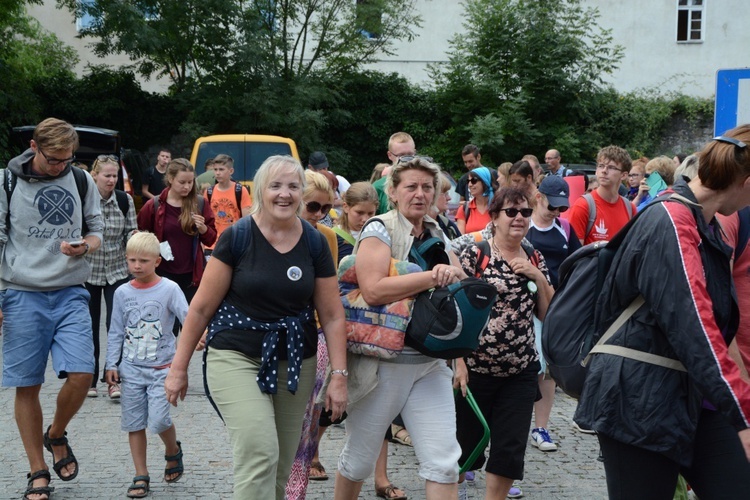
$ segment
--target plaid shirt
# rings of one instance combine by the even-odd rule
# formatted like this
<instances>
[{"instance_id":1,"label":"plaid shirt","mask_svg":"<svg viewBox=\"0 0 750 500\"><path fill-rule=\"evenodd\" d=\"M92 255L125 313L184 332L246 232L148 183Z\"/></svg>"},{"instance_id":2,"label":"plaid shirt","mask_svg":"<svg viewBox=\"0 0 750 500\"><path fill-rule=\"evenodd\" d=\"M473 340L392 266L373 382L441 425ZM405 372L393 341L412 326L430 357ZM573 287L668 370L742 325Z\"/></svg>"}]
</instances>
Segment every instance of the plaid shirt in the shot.
<instances>
[{"instance_id":1,"label":"plaid shirt","mask_svg":"<svg viewBox=\"0 0 750 500\"><path fill-rule=\"evenodd\" d=\"M132 198L128 195L129 210L126 219L119 207L113 192L108 199L100 198L101 210L104 223L103 242L99 249L85 257L93 267L87 283L97 286L105 286L128 277L128 272L125 251L127 240L137 230L136 213Z\"/></svg>"}]
</instances>

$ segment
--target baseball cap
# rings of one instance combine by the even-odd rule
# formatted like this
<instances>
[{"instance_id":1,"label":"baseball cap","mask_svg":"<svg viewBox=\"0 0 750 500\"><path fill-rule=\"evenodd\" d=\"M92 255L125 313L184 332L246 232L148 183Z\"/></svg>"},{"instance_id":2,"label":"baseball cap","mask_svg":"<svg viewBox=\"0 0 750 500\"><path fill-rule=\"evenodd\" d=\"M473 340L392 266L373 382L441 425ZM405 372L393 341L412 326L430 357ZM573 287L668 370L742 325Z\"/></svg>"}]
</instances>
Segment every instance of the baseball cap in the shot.
<instances>
[{"instance_id":1,"label":"baseball cap","mask_svg":"<svg viewBox=\"0 0 750 500\"><path fill-rule=\"evenodd\" d=\"M324 169L329 168L328 160L324 153L319 151L314 151L316 152L311 153L309 157L308 164L316 170L320 170Z\"/></svg>"},{"instance_id":2,"label":"baseball cap","mask_svg":"<svg viewBox=\"0 0 750 500\"><path fill-rule=\"evenodd\" d=\"M569 207L569 187L567 183L563 178L553 175L547 175L539 185L538 190L547 197L549 204L554 207Z\"/></svg>"}]
</instances>

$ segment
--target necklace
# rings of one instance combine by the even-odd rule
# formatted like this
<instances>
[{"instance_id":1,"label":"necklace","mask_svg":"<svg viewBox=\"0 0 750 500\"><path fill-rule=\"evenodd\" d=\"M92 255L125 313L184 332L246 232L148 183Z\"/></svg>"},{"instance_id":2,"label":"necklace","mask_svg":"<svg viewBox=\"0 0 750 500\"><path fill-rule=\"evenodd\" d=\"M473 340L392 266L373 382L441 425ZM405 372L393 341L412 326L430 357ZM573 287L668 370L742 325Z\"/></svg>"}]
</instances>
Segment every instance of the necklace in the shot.
<instances>
[{"instance_id":1,"label":"necklace","mask_svg":"<svg viewBox=\"0 0 750 500\"><path fill-rule=\"evenodd\" d=\"M496 242L494 237L493 236L491 243L492 249L499 254L501 258L507 262L509 262L504 256L503 252L500 249ZM517 250L516 253L518 253Z\"/></svg>"}]
</instances>

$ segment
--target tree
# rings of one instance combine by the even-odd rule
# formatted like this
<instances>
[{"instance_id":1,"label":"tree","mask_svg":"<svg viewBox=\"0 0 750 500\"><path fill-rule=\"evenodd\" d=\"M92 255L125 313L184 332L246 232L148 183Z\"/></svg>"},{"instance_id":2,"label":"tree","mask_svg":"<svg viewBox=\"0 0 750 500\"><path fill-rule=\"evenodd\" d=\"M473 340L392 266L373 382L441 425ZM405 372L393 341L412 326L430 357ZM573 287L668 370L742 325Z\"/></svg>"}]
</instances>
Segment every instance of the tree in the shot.
<instances>
[{"instance_id":1,"label":"tree","mask_svg":"<svg viewBox=\"0 0 750 500\"><path fill-rule=\"evenodd\" d=\"M92 24L82 30L81 35L94 38L92 45L97 56L105 56L115 53L126 53L134 61L139 73L145 76L170 76L177 91L183 90L190 79L213 82L260 77L291 79L310 76L317 72L331 75L354 70L380 52L388 53L394 39L411 39L420 20L413 16L413 0L235 0L94 0L87 2L76 0L57 0L80 17L91 16ZM364 34L367 28L380 32Z\"/></svg>"},{"instance_id":2,"label":"tree","mask_svg":"<svg viewBox=\"0 0 750 500\"><path fill-rule=\"evenodd\" d=\"M1 0L0 5L0 76L0 109L4 110L0 116L0 163L4 164L12 155L9 132L12 126L36 123L39 118L39 106L32 89L36 82L46 79L53 79L61 75L72 75L72 69L78 61L77 53L70 47L65 45L53 34L41 28L38 22L25 14L26 3L42 3L38 0Z\"/></svg>"},{"instance_id":3,"label":"tree","mask_svg":"<svg viewBox=\"0 0 750 500\"><path fill-rule=\"evenodd\" d=\"M542 151L556 145L564 146L569 159L587 155L596 146L582 142L581 128L589 97L605 89L603 77L614 70L621 55L622 47L613 46L610 32L599 27L597 21L599 15L596 9L583 7L580 0L467 0L465 30L451 41L451 52L446 66L432 68L437 84L436 101L450 127L450 134L441 139L447 144L475 142L497 161L514 161L530 151Z\"/></svg>"}]
</instances>

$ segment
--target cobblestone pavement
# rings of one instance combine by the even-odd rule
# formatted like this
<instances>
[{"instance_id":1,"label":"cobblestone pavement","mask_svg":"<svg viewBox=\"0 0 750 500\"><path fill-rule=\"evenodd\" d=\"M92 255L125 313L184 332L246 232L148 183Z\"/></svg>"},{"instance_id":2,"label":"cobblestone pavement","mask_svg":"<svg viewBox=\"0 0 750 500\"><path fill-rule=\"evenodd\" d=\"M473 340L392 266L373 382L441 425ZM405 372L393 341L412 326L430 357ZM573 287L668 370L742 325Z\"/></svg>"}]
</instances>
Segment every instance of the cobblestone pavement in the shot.
<instances>
[{"instance_id":1,"label":"cobblestone pavement","mask_svg":"<svg viewBox=\"0 0 750 500\"><path fill-rule=\"evenodd\" d=\"M189 371L190 387L186 400L173 410L172 414L184 451L185 475L178 483L166 484L163 480L163 446L158 437L149 434L148 459L152 481L151 498L176 499L223 499L231 497L232 465L227 436L222 424L202 393L201 356L198 352L193 358ZM81 410L68 428L70 443L80 463L80 476L71 482L62 482L53 475L53 500L90 499L123 499L134 472L126 434L120 431L120 405L106 397L105 384L100 384L98 398L87 398ZM549 429L559 446L558 452L548 453L541 452L529 444L526 456L525 479L519 483L527 499L606 499L606 490L602 464L597 461L598 444L595 436L579 433L571 428L575 401L558 391ZM0 448L0 498L21 498L26 485L28 466L18 434L13 414L14 389L2 388L0 394ZM410 499L424 499L424 485L419 475L413 448L393 443L389 448L389 475L392 482L406 491ZM329 429L321 442L321 460L332 478L327 481L310 482L307 498L313 500L333 499L333 479L338 454L344 442L344 428L334 426ZM51 422L56 395L62 383L54 374L49 361L46 380L41 392L45 428ZM480 473L469 489L471 498L480 499L484 497L484 476ZM371 477L363 486L360 499L376 499ZM51 454L44 452L51 470Z\"/></svg>"}]
</instances>

